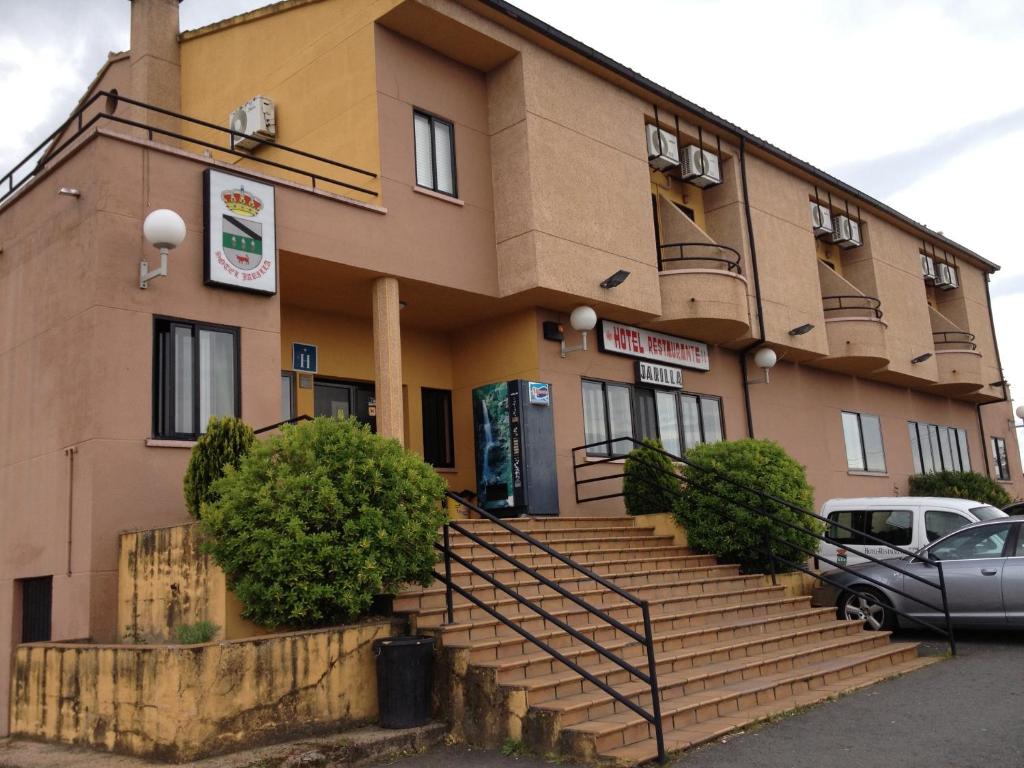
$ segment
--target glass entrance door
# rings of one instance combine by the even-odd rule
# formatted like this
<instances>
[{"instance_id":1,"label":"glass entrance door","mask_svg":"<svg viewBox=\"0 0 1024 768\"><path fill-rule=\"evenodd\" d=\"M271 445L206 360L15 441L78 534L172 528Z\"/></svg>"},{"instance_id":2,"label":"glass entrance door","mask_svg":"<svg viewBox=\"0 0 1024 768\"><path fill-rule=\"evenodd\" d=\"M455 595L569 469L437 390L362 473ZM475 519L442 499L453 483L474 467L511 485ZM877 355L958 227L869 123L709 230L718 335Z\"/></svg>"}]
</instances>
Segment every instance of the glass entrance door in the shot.
<instances>
[{"instance_id":1,"label":"glass entrance door","mask_svg":"<svg viewBox=\"0 0 1024 768\"><path fill-rule=\"evenodd\" d=\"M344 417L355 416L360 422L369 424L372 430L376 431L375 385L369 383L336 381L317 378L314 382L314 416Z\"/></svg>"}]
</instances>

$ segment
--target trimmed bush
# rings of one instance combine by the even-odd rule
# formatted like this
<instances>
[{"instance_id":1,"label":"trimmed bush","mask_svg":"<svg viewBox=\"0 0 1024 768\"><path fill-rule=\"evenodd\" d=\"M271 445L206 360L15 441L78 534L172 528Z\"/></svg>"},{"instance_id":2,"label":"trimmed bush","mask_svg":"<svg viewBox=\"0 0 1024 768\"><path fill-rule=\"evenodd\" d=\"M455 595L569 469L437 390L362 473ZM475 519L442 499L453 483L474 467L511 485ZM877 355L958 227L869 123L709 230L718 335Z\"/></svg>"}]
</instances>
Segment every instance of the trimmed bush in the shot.
<instances>
[{"instance_id":1,"label":"trimmed bush","mask_svg":"<svg viewBox=\"0 0 1024 768\"><path fill-rule=\"evenodd\" d=\"M407 581L429 585L436 559L434 545L447 516L441 506L446 484L430 466L392 440L378 436L354 419L318 418L301 424L283 427L281 433L255 445L237 469L231 468L215 484L216 499L202 507L201 523L208 551L226 573L228 583L245 607L243 616L267 627L310 628L349 621L369 611L375 595L395 592Z\"/></svg>"},{"instance_id":2,"label":"trimmed bush","mask_svg":"<svg viewBox=\"0 0 1024 768\"><path fill-rule=\"evenodd\" d=\"M174 627L175 640L177 644L186 645L205 643L212 641L216 635L220 628L217 624L207 620L203 620L192 624L181 624Z\"/></svg>"},{"instance_id":3,"label":"trimmed bush","mask_svg":"<svg viewBox=\"0 0 1024 768\"><path fill-rule=\"evenodd\" d=\"M718 555L725 562L738 563L744 572L766 572L770 562L763 552L762 537L765 531L772 536L771 547L776 555L795 563L803 563L809 555L796 549L816 551L818 542L812 534L824 530L821 522L779 503L763 499L755 493L740 489L711 472L700 471L699 466L718 471L745 486L765 492L807 511L813 511L813 490L807 481L804 468L774 441L745 439L701 445L687 451L686 459L697 466L683 466L685 481L682 500L676 512L677 519L686 530L689 544L698 551ZM794 529L763 514L751 512L747 507L770 512L780 519L799 527ZM776 561L776 569L780 572L791 569Z\"/></svg>"},{"instance_id":4,"label":"trimmed bush","mask_svg":"<svg viewBox=\"0 0 1024 768\"><path fill-rule=\"evenodd\" d=\"M213 483L223 476L226 464L237 467L241 458L246 455L255 443L255 437L252 428L236 417L211 417L206 433L200 436L192 450L184 480L184 494L187 511L194 519L199 519L202 505L214 500Z\"/></svg>"},{"instance_id":5,"label":"trimmed bush","mask_svg":"<svg viewBox=\"0 0 1024 768\"><path fill-rule=\"evenodd\" d=\"M1012 499L1005 489L994 480L980 473L970 472L941 471L933 473L914 475L909 478L909 496L920 496L947 497L978 501L1001 509L1011 503Z\"/></svg>"},{"instance_id":6,"label":"trimmed bush","mask_svg":"<svg viewBox=\"0 0 1024 768\"><path fill-rule=\"evenodd\" d=\"M626 509L629 515L644 515L674 511L679 501L681 487L678 479L671 475L676 471L672 461L667 455L659 451L663 448L659 440L645 439L642 444L631 451L625 460L623 484L623 492Z\"/></svg>"}]
</instances>

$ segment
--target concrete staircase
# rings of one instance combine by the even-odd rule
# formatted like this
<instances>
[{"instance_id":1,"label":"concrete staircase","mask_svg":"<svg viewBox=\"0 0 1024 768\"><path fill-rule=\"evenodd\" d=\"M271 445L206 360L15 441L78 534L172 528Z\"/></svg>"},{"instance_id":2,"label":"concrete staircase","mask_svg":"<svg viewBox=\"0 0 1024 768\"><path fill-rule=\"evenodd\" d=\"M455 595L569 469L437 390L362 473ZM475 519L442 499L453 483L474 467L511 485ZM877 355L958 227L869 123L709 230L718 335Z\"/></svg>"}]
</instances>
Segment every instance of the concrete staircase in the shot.
<instances>
[{"instance_id":1,"label":"concrete staircase","mask_svg":"<svg viewBox=\"0 0 1024 768\"><path fill-rule=\"evenodd\" d=\"M868 633L856 622L838 621L834 609L814 609L807 597L785 597L783 586L773 587L760 575L740 575L736 566L720 565L713 556L697 555L644 525L643 518L590 518L518 519L509 522L650 604L666 750L682 750L752 723L922 666L934 660L918 656L916 644L890 642L889 633ZM439 583L398 596L395 610L412 612L416 631L436 633L441 651L438 697L456 738L493 749L512 737L540 755L557 754L572 760L632 765L657 759L654 729L647 721L478 607L456 594L453 624L445 625L445 589ZM644 646L472 541L452 531L452 550L644 672L648 664ZM643 707L651 708L650 687L480 577L453 562L453 579L480 599ZM641 609L490 521L459 521L467 528L643 635Z\"/></svg>"}]
</instances>

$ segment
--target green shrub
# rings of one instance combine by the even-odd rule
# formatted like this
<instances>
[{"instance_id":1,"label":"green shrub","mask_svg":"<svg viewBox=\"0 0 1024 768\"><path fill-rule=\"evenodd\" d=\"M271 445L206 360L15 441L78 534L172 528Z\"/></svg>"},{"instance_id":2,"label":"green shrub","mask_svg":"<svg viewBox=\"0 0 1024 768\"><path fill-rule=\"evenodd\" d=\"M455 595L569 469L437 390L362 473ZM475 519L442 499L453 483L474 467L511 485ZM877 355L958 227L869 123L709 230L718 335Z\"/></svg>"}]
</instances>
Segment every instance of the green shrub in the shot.
<instances>
[{"instance_id":1,"label":"green shrub","mask_svg":"<svg viewBox=\"0 0 1024 768\"><path fill-rule=\"evenodd\" d=\"M992 505L1001 509L1011 503L1012 499L1005 489L994 480L984 475L974 472L963 472L944 471L925 474L914 475L909 478L909 496L949 497L972 500Z\"/></svg>"},{"instance_id":2,"label":"green shrub","mask_svg":"<svg viewBox=\"0 0 1024 768\"><path fill-rule=\"evenodd\" d=\"M803 563L809 555L795 548L800 547L810 552L816 551L818 542L812 534L824 530L821 522L779 503L763 499L757 494L739 489L720 477L688 465L683 468L685 481L682 500L676 511L677 519L686 528L689 544L700 552L716 554L726 562L738 563L745 572L765 572L770 565L762 544L764 532L770 534L772 550L776 555L795 563ZM745 439L701 445L688 451L686 458L699 466L719 470L728 477L748 487L768 493L807 511L813 511L813 490L807 481L804 469L774 441ZM794 529L763 514L751 512L747 507L771 512L779 519L798 526ZM776 569L781 572L789 569L776 561Z\"/></svg>"},{"instance_id":3,"label":"green shrub","mask_svg":"<svg viewBox=\"0 0 1024 768\"><path fill-rule=\"evenodd\" d=\"M213 483L224 475L224 467L229 464L237 467L241 458L246 455L255 443L255 437L252 428L236 417L211 417L206 433L200 436L193 448L184 479L184 492L186 507L191 517L199 519L202 504L213 501Z\"/></svg>"},{"instance_id":4,"label":"green shrub","mask_svg":"<svg viewBox=\"0 0 1024 768\"><path fill-rule=\"evenodd\" d=\"M174 627L174 635L177 644L186 645L205 643L212 641L221 627L207 620L203 620L192 624L179 624Z\"/></svg>"},{"instance_id":5,"label":"green shrub","mask_svg":"<svg viewBox=\"0 0 1024 768\"><path fill-rule=\"evenodd\" d=\"M678 503L680 494L680 482L673 474L675 470L672 460L661 451L662 446L659 440L645 439L642 444L631 451L625 460L623 484L623 492L626 509L630 515L642 515L668 512L672 512Z\"/></svg>"},{"instance_id":6,"label":"green shrub","mask_svg":"<svg viewBox=\"0 0 1024 768\"><path fill-rule=\"evenodd\" d=\"M283 428L281 433L255 446L236 469L230 467L214 487L218 498L203 507L201 521L207 549L226 573L229 585L245 607L243 616L267 627L316 627L350 620L368 611L376 594L395 592L405 582L430 583L436 559L434 545L447 516L441 505L446 483L419 456L406 452L396 441L377 436L354 419L322 418Z\"/></svg>"}]
</instances>

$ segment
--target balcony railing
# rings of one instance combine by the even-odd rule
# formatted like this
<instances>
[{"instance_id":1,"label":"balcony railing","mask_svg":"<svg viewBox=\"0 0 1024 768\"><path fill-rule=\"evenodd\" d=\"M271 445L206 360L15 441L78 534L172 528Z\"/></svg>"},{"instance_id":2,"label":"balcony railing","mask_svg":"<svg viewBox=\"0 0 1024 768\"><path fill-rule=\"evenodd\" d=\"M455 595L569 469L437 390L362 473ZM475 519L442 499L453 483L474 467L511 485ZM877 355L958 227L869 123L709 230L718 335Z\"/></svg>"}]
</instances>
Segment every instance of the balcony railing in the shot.
<instances>
[{"instance_id":1,"label":"balcony railing","mask_svg":"<svg viewBox=\"0 0 1024 768\"><path fill-rule=\"evenodd\" d=\"M937 350L962 350L975 351L977 347L974 334L964 331L944 331L940 332L932 332L934 344Z\"/></svg>"},{"instance_id":2,"label":"balcony railing","mask_svg":"<svg viewBox=\"0 0 1024 768\"><path fill-rule=\"evenodd\" d=\"M710 262L725 267L716 267L739 275L742 271L741 266L741 255L737 250L727 246L715 243L698 242L661 243L658 247L658 267L660 272L666 269L693 267L695 262ZM682 264L678 266L665 266L674 262L691 262L691 264Z\"/></svg>"},{"instance_id":3,"label":"balcony railing","mask_svg":"<svg viewBox=\"0 0 1024 768\"><path fill-rule=\"evenodd\" d=\"M841 317L874 319L881 320L884 312L880 309L881 303L878 298L864 295L832 295L823 297L823 310L828 320L830 314L835 318L839 312Z\"/></svg>"}]
</instances>

